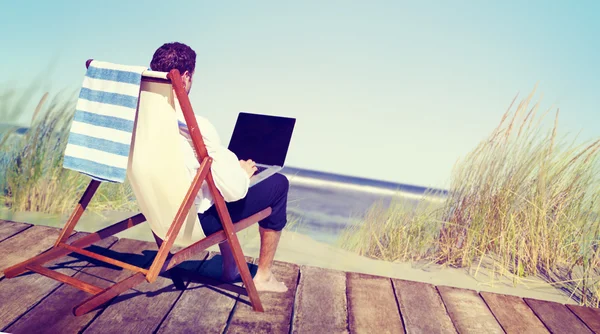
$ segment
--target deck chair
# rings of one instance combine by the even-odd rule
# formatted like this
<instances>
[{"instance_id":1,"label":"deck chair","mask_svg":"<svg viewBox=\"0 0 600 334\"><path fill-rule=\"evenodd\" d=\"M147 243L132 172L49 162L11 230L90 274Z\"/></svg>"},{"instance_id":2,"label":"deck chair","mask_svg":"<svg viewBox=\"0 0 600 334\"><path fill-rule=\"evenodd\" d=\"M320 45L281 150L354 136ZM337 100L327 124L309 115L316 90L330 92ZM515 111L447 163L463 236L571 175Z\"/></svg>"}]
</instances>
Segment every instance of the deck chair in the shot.
<instances>
[{"instance_id":1,"label":"deck chair","mask_svg":"<svg viewBox=\"0 0 600 334\"><path fill-rule=\"evenodd\" d=\"M206 283L248 296L253 309L263 313L263 308L239 242L236 233L271 215L271 208L267 208L248 218L233 224L224 200L217 188L210 170L212 159L208 155L179 71L175 70L168 73L143 71L138 108L131 143L127 175L139 205L141 213L69 243L66 242L84 211L100 185L100 181L92 180L63 228L54 246L46 252L8 268L3 272L8 279L29 271L32 271L88 292L91 296L73 309L75 316L83 315L108 302L120 294L144 281L154 282L160 274L166 273L177 288L184 289L183 278L186 274ZM146 221L149 224L158 246L158 251L149 268L142 268L83 249L89 245ZM131 276L104 289L46 268L43 264L71 253L77 253L133 272ZM237 285L223 283L214 279L200 277L177 266L197 253L222 242L229 243L244 284L243 288ZM207 182L224 229L207 237L203 236L193 200L204 182ZM184 165L175 111L175 103L179 103L189 130L200 167L194 178L190 179ZM170 252L175 241L184 248L175 253ZM90 66L91 60L87 60L86 66Z\"/></svg>"}]
</instances>

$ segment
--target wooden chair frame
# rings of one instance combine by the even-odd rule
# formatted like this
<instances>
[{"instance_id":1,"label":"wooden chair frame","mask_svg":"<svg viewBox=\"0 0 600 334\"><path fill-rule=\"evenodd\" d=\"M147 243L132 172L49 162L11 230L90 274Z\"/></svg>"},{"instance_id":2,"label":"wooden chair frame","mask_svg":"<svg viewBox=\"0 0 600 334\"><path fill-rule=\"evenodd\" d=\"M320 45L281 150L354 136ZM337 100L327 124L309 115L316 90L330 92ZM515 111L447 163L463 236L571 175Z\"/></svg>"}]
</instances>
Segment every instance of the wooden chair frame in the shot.
<instances>
[{"instance_id":1,"label":"wooden chair frame","mask_svg":"<svg viewBox=\"0 0 600 334\"><path fill-rule=\"evenodd\" d=\"M163 241L154 234L158 247L158 251L149 269L139 267L83 249L94 243L146 221L144 215L140 213L129 218L67 244L67 240L100 185L100 181L92 180L66 223L53 247L45 252L6 269L4 273L7 278L13 278L30 270L92 294L93 295L72 309L77 316L85 314L108 302L120 294L144 281L154 282L160 274L167 272L177 288L185 289L182 276L186 274L205 283L248 296L254 310L260 312L264 311L250 272L246 262L236 233L271 215L271 207L267 208L250 217L233 224L223 197L216 186L210 169L212 161L208 154L190 102L184 87L180 72L176 68L168 73L167 79L172 84L187 124L200 166ZM170 253L171 249L192 206L195 198L205 180L206 180L224 229L202 239L175 253ZM132 271L132 275L104 289L44 267L43 264L71 253L76 253ZM197 253L222 242L229 243L237 266L240 272L245 288L233 284L229 284L195 274L176 267ZM85 64L88 68L92 60L88 60Z\"/></svg>"}]
</instances>

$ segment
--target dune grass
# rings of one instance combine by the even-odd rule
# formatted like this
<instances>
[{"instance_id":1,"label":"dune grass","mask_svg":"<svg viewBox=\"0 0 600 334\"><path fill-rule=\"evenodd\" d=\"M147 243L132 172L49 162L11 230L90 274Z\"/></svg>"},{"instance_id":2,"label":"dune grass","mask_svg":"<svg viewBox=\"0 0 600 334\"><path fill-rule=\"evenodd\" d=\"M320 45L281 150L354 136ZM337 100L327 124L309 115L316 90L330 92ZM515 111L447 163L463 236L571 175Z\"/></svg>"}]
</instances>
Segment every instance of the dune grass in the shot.
<instances>
[{"instance_id":1,"label":"dune grass","mask_svg":"<svg viewBox=\"0 0 600 334\"><path fill-rule=\"evenodd\" d=\"M434 223L441 215L441 205L434 201L421 200L415 205L414 201L397 196L387 206L382 202L375 203L365 214L362 219L358 219L346 229L342 233L338 242L343 248L354 251L361 255L392 262L397 261L417 261L432 258L434 249L432 245L437 244L437 237L439 229L439 224Z\"/></svg>"},{"instance_id":2,"label":"dune grass","mask_svg":"<svg viewBox=\"0 0 600 334\"><path fill-rule=\"evenodd\" d=\"M580 145L558 138L558 110L553 120L548 119L549 110L540 115L539 102L531 107L534 91L514 109L514 101L492 134L456 165L452 175L448 197L441 206L435 206L425 197L418 206L405 206L398 200L388 207L375 206L364 216L361 224L345 231L340 240L340 246L366 256L389 261L428 260L455 267L470 268L475 275L482 265L492 269L495 274L511 277L516 281L530 275L541 276L569 292L574 299L585 305L598 307L600 303L600 278L598 269L600 264L600 180L598 172L600 140Z\"/></svg>"},{"instance_id":3,"label":"dune grass","mask_svg":"<svg viewBox=\"0 0 600 334\"><path fill-rule=\"evenodd\" d=\"M91 179L79 173L62 168L63 156L76 99L76 95L63 92L50 97L48 93L43 94L41 99L34 111L28 131L21 135L15 133L16 127L5 126L0 138L0 188L1 186L0 199L4 206L14 211L28 211L55 214L62 214L71 212ZM135 211L137 206L131 189L128 184L118 184L104 183L100 188L88 208L91 212L110 211ZM14 120L18 114L24 112L21 106L31 99L34 90L25 90L22 97L13 92L1 94L0 107L0 119L7 121Z\"/></svg>"}]
</instances>

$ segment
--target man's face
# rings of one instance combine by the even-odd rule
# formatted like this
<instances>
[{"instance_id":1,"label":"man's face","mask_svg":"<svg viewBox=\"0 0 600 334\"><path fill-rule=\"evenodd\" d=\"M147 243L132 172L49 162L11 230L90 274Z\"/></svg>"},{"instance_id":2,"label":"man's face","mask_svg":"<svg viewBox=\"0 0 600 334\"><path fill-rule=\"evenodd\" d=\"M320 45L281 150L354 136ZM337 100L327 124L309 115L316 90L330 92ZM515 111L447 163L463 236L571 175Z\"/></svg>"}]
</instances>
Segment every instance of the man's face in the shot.
<instances>
[{"instance_id":1,"label":"man's face","mask_svg":"<svg viewBox=\"0 0 600 334\"><path fill-rule=\"evenodd\" d=\"M193 80L193 76L194 72L190 73L189 71L186 71L183 75L182 77L185 90L188 95L191 90Z\"/></svg>"}]
</instances>

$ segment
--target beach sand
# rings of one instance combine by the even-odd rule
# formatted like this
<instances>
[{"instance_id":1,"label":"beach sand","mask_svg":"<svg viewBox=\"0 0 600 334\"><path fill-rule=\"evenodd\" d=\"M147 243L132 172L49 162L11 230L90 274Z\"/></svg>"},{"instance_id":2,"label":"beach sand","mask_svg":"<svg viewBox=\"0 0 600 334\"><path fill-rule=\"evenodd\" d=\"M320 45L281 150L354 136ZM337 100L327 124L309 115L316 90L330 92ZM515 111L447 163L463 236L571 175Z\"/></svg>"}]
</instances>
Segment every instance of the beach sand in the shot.
<instances>
[{"instance_id":1,"label":"beach sand","mask_svg":"<svg viewBox=\"0 0 600 334\"><path fill-rule=\"evenodd\" d=\"M449 286L479 291L485 291L516 296L557 302L567 304L576 304L567 293L537 277L521 278L516 286L507 278L492 278L487 270L480 270L475 278L467 269L461 269L444 267L434 264L421 263L413 264L405 262L395 263L371 259L313 239L306 235L290 231L284 229L275 259L279 261L349 272L354 272L421 282L442 286ZM0 219L10 220L57 227L63 227L66 217L49 216L25 212L26 213L9 214L5 211L0 211ZM85 216L75 230L86 232L92 232L132 215L129 213L112 213L110 219L93 214ZM258 231L258 225L256 224L237 234L245 255L255 258L259 256L260 239ZM155 242L147 224L142 224L116 235L120 238L128 238ZM218 252L218 246L212 246L209 250Z\"/></svg>"},{"instance_id":2,"label":"beach sand","mask_svg":"<svg viewBox=\"0 0 600 334\"><path fill-rule=\"evenodd\" d=\"M479 291L485 291L528 298L553 301L565 304L576 304L567 293L535 277L521 278L516 286L507 278L500 279L497 277L493 280L488 271L480 269L476 277L470 275L467 269L450 268L428 263L414 264L405 262L395 263L371 259L312 239L308 236L288 231L283 231L279 247L275 256L276 260L298 264L349 272L354 272L421 282L442 286L448 286ZM238 234L245 255L258 258L260 241L257 224ZM218 250L217 246L210 250Z\"/></svg>"}]
</instances>

